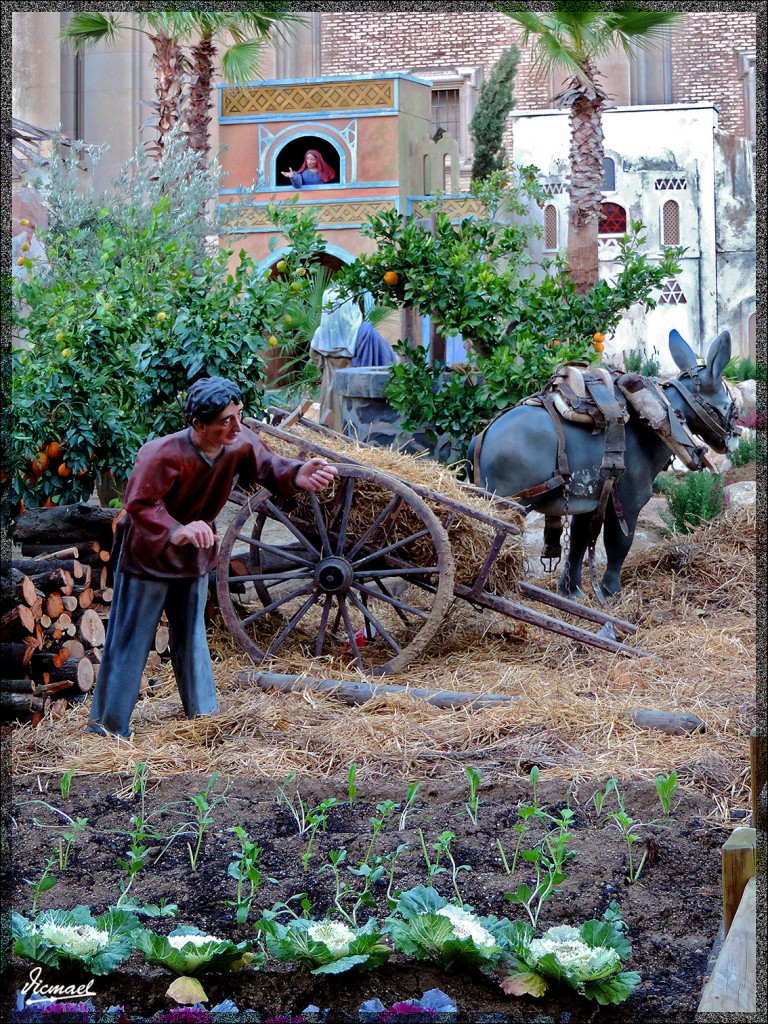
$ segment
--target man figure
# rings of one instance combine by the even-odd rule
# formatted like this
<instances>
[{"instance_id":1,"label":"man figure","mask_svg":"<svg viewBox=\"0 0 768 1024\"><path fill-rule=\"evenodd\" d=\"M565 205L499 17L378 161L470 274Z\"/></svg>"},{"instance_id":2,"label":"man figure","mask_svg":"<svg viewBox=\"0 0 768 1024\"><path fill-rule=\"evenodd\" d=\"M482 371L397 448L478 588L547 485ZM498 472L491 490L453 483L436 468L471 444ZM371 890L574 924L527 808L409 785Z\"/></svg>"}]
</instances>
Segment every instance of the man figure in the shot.
<instances>
[{"instance_id":1,"label":"man figure","mask_svg":"<svg viewBox=\"0 0 768 1024\"><path fill-rule=\"evenodd\" d=\"M172 664L184 710L189 718L209 714L218 707L204 621L209 572L215 567L218 541L214 520L226 503L235 477L246 484L256 482L279 494L295 494L297 490L320 491L329 485L338 471L319 457L304 463L278 456L253 432L242 425L242 400L238 386L223 377L204 378L190 387L184 407L187 429L149 441L140 449L126 489L125 509L114 541L118 556L107 634L87 731L103 735L116 734L130 739L129 720L139 696L141 676L163 610L170 626Z\"/></svg>"}]
</instances>

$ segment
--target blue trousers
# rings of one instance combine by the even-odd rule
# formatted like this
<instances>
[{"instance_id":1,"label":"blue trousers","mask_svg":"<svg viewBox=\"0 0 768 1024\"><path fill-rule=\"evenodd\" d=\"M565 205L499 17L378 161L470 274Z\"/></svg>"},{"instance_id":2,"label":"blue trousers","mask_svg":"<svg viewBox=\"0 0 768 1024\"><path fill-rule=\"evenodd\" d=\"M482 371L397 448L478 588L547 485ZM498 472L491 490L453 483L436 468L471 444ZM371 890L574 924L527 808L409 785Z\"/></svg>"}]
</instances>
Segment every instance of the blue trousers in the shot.
<instances>
[{"instance_id":1,"label":"blue trousers","mask_svg":"<svg viewBox=\"0 0 768 1024\"><path fill-rule=\"evenodd\" d=\"M168 618L171 661L184 710L189 718L214 712L217 706L214 680L204 621L208 582L207 576L170 580L143 578L124 573L118 568L115 575L112 601L103 652L94 692L88 730L100 733L106 731L130 738L130 719L139 697L141 679L163 610Z\"/></svg>"}]
</instances>

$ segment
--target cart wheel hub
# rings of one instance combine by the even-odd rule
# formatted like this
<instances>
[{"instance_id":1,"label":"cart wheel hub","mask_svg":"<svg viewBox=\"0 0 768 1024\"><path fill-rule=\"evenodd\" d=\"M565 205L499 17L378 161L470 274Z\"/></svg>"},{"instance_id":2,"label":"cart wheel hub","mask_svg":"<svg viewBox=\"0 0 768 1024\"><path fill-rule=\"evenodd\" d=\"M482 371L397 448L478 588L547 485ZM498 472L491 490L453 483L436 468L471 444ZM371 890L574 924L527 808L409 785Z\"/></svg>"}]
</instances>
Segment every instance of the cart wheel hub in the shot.
<instances>
[{"instance_id":1,"label":"cart wheel hub","mask_svg":"<svg viewBox=\"0 0 768 1024\"><path fill-rule=\"evenodd\" d=\"M343 558L331 557L325 559L319 563L315 571L315 580L320 589L327 593L344 593L348 590L353 578L353 572L351 566Z\"/></svg>"}]
</instances>

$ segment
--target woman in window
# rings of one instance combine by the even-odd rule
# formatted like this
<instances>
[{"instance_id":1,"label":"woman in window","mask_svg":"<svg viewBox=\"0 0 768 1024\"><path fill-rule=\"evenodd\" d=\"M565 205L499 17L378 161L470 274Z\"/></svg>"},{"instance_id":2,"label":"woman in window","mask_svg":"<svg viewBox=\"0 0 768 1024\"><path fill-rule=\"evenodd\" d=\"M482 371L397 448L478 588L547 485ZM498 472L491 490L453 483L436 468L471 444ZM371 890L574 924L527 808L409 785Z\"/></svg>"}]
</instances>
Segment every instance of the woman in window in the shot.
<instances>
[{"instance_id":1,"label":"woman in window","mask_svg":"<svg viewBox=\"0 0 768 1024\"><path fill-rule=\"evenodd\" d=\"M305 185L311 185L329 183L335 178L335 172L324 160L317 150L308 150L305 154L304 161L301 167L296 171L289 167L288 171L281 171L282 176L289 178L293 187L298 189Z\"/></svg>"}]
</instances>

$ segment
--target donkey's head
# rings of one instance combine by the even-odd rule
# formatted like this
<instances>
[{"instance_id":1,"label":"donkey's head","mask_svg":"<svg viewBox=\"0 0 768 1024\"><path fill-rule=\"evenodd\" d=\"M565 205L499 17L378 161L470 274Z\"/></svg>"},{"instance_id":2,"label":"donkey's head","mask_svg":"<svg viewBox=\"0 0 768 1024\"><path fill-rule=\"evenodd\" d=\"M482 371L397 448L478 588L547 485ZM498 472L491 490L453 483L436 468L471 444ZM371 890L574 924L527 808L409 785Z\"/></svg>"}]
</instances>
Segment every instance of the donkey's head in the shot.
<instances>
[{"instance_id":1,"label":"donkey's head","mask_svg":"<svg viewBox=\"0 0 768 1024\"><path fill-rule=\"evenodd\" d=\"M731 338L728 331L722 332L710 346L705 366L701 366L696 355L688 344L676 330L671 330L669 338L669 346L672 357L681 371L676 378L676 390L685 398L685 417L691 430L719 453L733 450L738 444L740 429L736 424L741 404L740 394L721 375L731 356Z\"/></svg>"}]
</instances>

